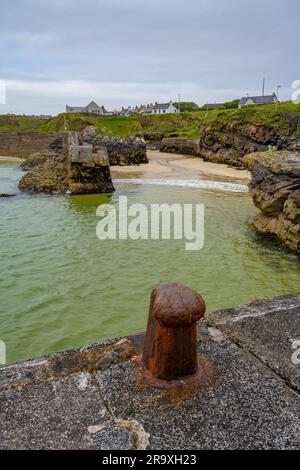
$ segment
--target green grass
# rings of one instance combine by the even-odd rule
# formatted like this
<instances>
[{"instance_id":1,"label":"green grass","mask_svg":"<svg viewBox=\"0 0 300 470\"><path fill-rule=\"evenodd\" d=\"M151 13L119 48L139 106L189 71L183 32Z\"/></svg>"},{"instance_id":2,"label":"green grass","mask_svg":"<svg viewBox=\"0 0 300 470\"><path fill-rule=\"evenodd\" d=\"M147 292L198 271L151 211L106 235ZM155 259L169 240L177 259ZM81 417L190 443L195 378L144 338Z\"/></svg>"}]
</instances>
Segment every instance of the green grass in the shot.
<instances>
[{"instance_id":1,"label":"green grass","mask_svg":"<svg viewBox=\"0 0 300 470\"><path fill-rule=\"evenodd\" d=\"M95 126L98 134L120 137L143 136L143 129L135 117L103 116L92 116L80 113L64 113L48 121L41 126L40 130L47 132L54 132L65 131L65 124L68 130L73 131L81 131L88 126Z\"/></svg>"},{"instance_id":2,"label":"green grass","mask_svg":"<svg viewBox=\"0 0 300 470\"><path fill-rule=\"evenodd\" d=\"M4 115L0 116L0 132L25 131L37 131L46 132L65 131L65 124L69 130L80 131L90 125L95 125L98 134L120 137L134 137L145 136L152 139L160 139L164 137L182 137L190 138L199 136L201 132L207 132L208 128L211 132L224 133L229 123L234 125L235 131L247 124L261 125L272 130L284 131L289 127L284 115L290 113L300 112L300 105L296 105L290 102L280 104L276 112L275 105L257 106L251 106L240 109L218 109L209 111L203 110L178 114L150 115L134 115L129 117L109 116L91 116L80 113L64 113L48 120L20 116Z\"/></svg>"},{"instance_id":3,"label":"green grass","mask_svg":"<svg viewBox=\"0 0 300 470\"><path fill-rule=\"evenodd\" d=\"M0 115L0 132L9 132L34 131L39 130L41 126L44 121L43 119L28 117L24 116L10 115Z\"/></svg>"}]
</instances>

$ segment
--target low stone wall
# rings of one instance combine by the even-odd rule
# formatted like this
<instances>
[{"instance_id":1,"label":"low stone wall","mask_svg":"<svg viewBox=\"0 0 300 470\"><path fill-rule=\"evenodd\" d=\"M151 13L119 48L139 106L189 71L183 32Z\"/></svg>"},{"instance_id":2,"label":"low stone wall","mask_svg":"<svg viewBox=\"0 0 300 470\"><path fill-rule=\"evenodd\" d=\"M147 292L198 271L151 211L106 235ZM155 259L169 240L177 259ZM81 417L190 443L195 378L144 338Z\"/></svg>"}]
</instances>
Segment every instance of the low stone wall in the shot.
<instances>
[{"instance_id":1,"label":"low stone wall","mask_svg":"<svg viewBox=\"0 0 300 470\"><path fill-rule=\"evenodd\" d=\"M199 139L191 138L190 139L186 138L164 138L161 143L161 152L179 153L191 155L199 155L200 150L199 145Z\"/></svg>"},{"instance_id":2,"label":"low stone wall","mask_svg":"<svg viewBox=\"0 0 300 470\"><path fill-rule=\"evenodd\" d=\"M33 153L38 152L42 152L46 151L51 143L55 140L62 137L63 133L55 132L43 133L45 132L2 132L0 135L0 156L8 156L26 158Z\"/></svg>"}]
</instances>

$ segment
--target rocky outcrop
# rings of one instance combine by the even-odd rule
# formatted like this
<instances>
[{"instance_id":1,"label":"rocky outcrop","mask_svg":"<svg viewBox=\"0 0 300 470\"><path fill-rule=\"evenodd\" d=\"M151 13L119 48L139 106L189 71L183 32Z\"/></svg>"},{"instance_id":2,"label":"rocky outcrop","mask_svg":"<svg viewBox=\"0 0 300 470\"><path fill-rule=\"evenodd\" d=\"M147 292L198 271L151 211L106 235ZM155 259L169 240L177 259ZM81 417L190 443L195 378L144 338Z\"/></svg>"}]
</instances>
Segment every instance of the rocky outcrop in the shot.
<instances>
[{"instance_id":1,"label":"rocky outcrop","mask_svg":"<svg viewBox=\"0 0 300 470\"><path fill-rule=\"evenodd\" d=\"M199 155L200 152L199 139L192 139L172 138L164 138L161 143L160 151L164 152L177 153L192 155Z\"/></svg>"},{"instance_id":2,"label":"rocky outcrop","mask_svg":"<svg viewBox=\"0 0 300 470\"><path fill-rule=\"evenodd\" d=\"M69 192L76 194L99 193L108 193L114 191L110 173L110 164L106 148L95 145L85 145L81 144L77 132L69 133L69 157L68 178Z\"/></svg>"},{"instance_id":3,"label":"rocky outcrop","mask_svg":"<svg viewBox=\"0 0 300 470\"><path fill-rule=\"evenodd\" d=\"M221 115L213 124L207 125L201 125L199 128L199 138L195 139L187 138L168 138L162 139L160 148L162 152L184 153L200 156L205 160L217 163L227 164L231 166L243 168L248 166L248 162L246 156L254 152L263 152L268 151L271 146L279 150L300 151L300 113L287 113L280 116L280 121L277 126L273 124L272 126L262 125L255 123L241 123L241 120L233 119L223 124Z\"/></svg>"},{"instance_id":4,"label":"rocky outcrop","mask_svg":"<svg viewBox=\"0 0 300 470\"><path fill-rule=\"evenodd\" d=\"M110 165L126 166L144 164L148 163L146 151L146 144L144 139L136 138L132 138L120 139L115 137L101 136L96 134L96 130L94 126L90 126L80 133L80 141L84 144L96 145L101 147L105 147L107 150Z\"/></svg>"},{"instance_id":5,"label":"rocky outcrop","mask_svg":"<svg viewBox=\"0 0 300 470\"><path fill-rule=\"evenodd\" d=\"M59 193L64 193L69 189L68 184L68 162L66 156L62 154L57 154L48 152L43 154L35 153L33 156L29 157L30 165L22 165L24 170L29 170L29 172L22 177L19 183L19 187L21 191L28 192Z\"/></svg>"},{"instance_id":6,"label":"rocky outcrop","mask_svg":"<svg viewBox=\"0 0 300 470\"><path fill-rule=\"evenodd\" d=\"M208 126L200 130L199 153L204 159L218 163L224 163L233 166L242 167L246 166L244 159L245 155L255 152L265 152L271 147L275 147L279 150L283 149L292 150L298 142L296 138L289 137L280 132L275 131L263 126L248 123L242 126L233 120L226 125L224 129L222 127L219 132Z\"/></svg>"},{"instance_id":7,"label":"rocky outcrop","mask_svg":"<svg viewBox=\"0 0 300 470\"><path fill-rule=\"evenodd\" d=\"M74 132L66 135L62 146L60 140L52 143L48 151L31 155L26 161L22 163L22 168L28 172L20 181L19 186L22 191L29 192L62 193L69 191L74 194L101 193L108 193L114 191L110 173L109 161L106 149L95 146L80 144L78 133Z\"/></svg>"},{"instance_id":8,"label":"rocky outcrop","mask_svg":"<svg viewBox=\"0 0 300 470\"><path fill-rule=\"evenodd\" d=\"M290 248L300 254L300 153L280 151L282 152L269 152L252 155L252 160L250 166L252 178L249 188L255 204L262 212L256 219L254 223L258 231L266 234L275 235Z\"/></svg>"}]
</instances>

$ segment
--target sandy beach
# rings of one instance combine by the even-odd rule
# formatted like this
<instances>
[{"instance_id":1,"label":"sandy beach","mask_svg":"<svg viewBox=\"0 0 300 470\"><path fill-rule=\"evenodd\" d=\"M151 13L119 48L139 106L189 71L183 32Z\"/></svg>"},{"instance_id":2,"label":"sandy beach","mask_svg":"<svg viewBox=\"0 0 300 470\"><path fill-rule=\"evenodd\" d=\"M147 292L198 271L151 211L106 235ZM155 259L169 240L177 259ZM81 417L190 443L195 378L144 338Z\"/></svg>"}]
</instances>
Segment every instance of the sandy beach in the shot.
<instances>
[{"instance_id":1,"label":"sandy beach","mask_svg":"<svg viewBox=\"0 0 300 470\"><path fill-rule=\"evenodd\" d=\"M233 183L246 184L250 181L250 173L246 170L240 170L232 168L222 164L217 164L205 161L198 157L177 154L163 153L156 151L148 151L149 164L145 164L137 166L127 167L111 166L112 177L116 179L120 178L145 179L187 179L196 180L194 179L217 181Z\"/></svg>"},{"instance_id":2,"label":"sandy beach","mask_svg":"<svg viewBox=\"0 0 300 470\"><path fill-rule=\"evenodd\" d=\"M250 175L249 171L232 168L226 165L207 162L198 157L186 155L166 153L162 153L157 151L147 151L149 163L135 166L111 166L112 179L164 179L162 180L170 179L174 180L178 179L191 180L206 180L242 184L246 185L250 180ZM22 162L24 159L17 157L0 156L0 161L11 161Z\"/></svg>"},{"instance_id":3,"label":"sandy beach","mask_svg":"<svg viewBox=\"0 0 300 470\"><path fill-rule=\"evenodd\" d=\"M17 157L1 156L0 157L0 161L17 161L21 162L25 160L24 159Z\"/></svg>"}]
</instances>

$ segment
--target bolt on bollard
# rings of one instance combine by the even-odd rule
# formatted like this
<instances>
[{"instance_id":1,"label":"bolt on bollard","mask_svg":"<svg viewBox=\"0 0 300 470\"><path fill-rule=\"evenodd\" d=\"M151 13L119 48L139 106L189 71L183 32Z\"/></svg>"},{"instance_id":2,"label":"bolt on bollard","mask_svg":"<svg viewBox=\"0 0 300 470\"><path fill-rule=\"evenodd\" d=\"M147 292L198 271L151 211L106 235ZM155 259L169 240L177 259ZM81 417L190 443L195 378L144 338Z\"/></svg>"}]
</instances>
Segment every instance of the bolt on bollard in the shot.
<instances>
[{"instance_id":1,"label":"bolt on bollard","mask_svg":"<svg viewBox=\"0 0 300 470\"><path fill-rule=\"evenodd\" d=\"M193 381L198 376L197 337L196 323L204 316L206 309L204 299L194 291L181 284L172 284L159 287L152 292L150 306L149 317L142 358L142 363L151 384L160 388L169 388Z\"/></svg>"}]
</instances>

